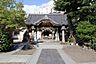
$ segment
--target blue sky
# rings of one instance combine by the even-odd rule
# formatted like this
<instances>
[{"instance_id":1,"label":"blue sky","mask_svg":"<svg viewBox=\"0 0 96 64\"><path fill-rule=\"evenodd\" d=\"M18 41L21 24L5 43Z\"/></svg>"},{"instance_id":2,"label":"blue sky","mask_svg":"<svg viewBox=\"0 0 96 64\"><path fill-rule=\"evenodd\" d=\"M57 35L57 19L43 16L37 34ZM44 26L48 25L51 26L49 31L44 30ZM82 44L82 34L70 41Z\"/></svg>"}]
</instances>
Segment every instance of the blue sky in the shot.
<instances>
[{"instance_id":1,"label":"blue sky","mask_svg":"<svg viewBox=\"0 0 96 64\"><path fill-rule=\"evenodd\" d=\"M19 1L23 1L23 4L26 5L39 5L37 6L44 4L42 3L46 3L50 1L51 0L17 0L17 3Z\"/></svg>"},{"instance_id":2,"label":"blue sky","mask_svg":"<svg viewBox=\"0 0 96 64\"><path fill-rule=\"evenodd\" d=\"M53 7L53 0L15 0L18 2L23 1L24 6L23 10L28 14L46 14L50 13Z\"/></svg>"}]
</instances>

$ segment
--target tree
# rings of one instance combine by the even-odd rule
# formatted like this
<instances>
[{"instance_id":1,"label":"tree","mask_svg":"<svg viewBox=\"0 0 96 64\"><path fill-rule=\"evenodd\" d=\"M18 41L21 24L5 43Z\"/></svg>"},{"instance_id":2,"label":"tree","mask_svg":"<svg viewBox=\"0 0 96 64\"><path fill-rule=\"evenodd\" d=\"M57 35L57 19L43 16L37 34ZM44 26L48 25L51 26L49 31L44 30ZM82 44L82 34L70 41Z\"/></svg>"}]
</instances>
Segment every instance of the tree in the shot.
<instances>
[{"instance_id":1,"label":"tree","mask_svg":"<svg viewBox=\"0 0 96 64\"><path fill-rule=\"evenodd\" d=\"M75 32L77 25L78 27L79 22L82 21L87 21L91 23L91 24L95 24L96 26L96 0L54 0L54 9L60 11L64 11L64 14L67 14L68 21L69 23L70 33L74 35L75 37L76 34L76 30Z\"/></svg>"},{"instance_id":2,"label":"tree","mask_svg":"<svg viewBox=\"0 0 96 64\"><path fill-rule=\"evenodd\" d=\"M18 25L18 26L22 27L20 26L25 26L25 19L26 19L25 15L25 11L23 9L24 6L23 5L20 1L19 3L16 3L16 10L17 8L16 13L16 17L15 18L16 22Z\"/></svg>"},{"instance_id":3,"label":"tree","mask_svg":"<svg viewBox=\"0 0 96 64\"><path fill-rule=\"evenodd\" d=\"M75 28L75 24L77 21L78 16L75 14L79 12L78 11L79 7L84 6L82 4L82 0L54 0L54 6L55 4L54 9L60 11L64 11L64 14L67 14L68 21L69 23L70 37L74 37L73 36L75 32L74 30Z\"/></svg>"},{"instance_id":4,"label":"tree","mask_svg":"<svg viewBox=\"0 0 96 64\"><path fill-rule=\"evenodd\" d=\"M25 12L23 10L23 4L21 2L17 3L16 2L15 0L1 0L0 3L1 3L0 6L1 10L0 8L0 24L6 26L7 27L14 28L12 27L16 28L18 26L24 26L25 22L24 23L25 19Z\"/></svg>"},{"instance_id":5,"label":"tree","mask_svg":"<svg viewBox=\"0 0 96 64\"><path fill-rule=\"evenodd\" d=\"M25 22L24 22L26 18L25 18L25 13L23 9L23 4L21 2L18 2L18 3L15 0L0 0L0 40L3 42L3 39L5 39L6 42L3 43L4 44L4 47L3 47L3 44L2 47L5 49L6 48L6 49L9 49L6 47L8 45L6 42L10 43L11 40L11 44L13 41L12 41L12 33L17 27L25 26ZM5 37L5 36L7 36ZM6 46L5 45L6 44ZM7 33L8 33L8 34ZM3 36L4 36L4 37ZM7 38L8 37L8 38ZM4 43L5 43L5 44ZM9 46L10 47L10 46ZM5 47L5 48L4 47ZM1 49L1 48L0 48ZM2 49L3 50L3 49Z\"/></svg>"}]
</instances>

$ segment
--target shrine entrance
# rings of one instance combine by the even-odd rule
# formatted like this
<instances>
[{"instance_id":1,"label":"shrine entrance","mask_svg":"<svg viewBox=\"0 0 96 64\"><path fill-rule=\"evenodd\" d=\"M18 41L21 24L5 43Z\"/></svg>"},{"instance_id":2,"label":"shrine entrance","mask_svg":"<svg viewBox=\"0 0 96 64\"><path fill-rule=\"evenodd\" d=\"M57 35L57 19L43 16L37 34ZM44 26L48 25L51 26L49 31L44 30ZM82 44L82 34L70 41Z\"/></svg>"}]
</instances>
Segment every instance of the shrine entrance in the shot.
<instances>
[{"instance_id":1,"label":"shrine entrance","mask_svg":"<svg viewBox=\"0 0 96 64\"><path fill-rule=\"evenodd\" d=\"M47 30L46 29L43 33L42 31L42 35L44 36L48 36L53 33Z\"/></svg>"},{"instance_id":2,"label":"shrine entrance","mask_svg":"<svg viewBox=\"0 0 96 64\"><path fill-rule=\"evenodd\" d=\"M43 19L36 23L37 26L37 36L38 36L42 37L39 39L54 39L56 37L54 36L55 32L54 34L55 30L56 23L54 22L50 19ZM38 33L41 33L41 35L39 34Z\"/></svg>"},{"instance_id":3,"label":"shrine entrance","mask_svg":"<svg viewBox=\"0 0 96 64\"><path fill-rule=\"evenodd\" d=\"M45 15L45 16L39 19L35 22L30 25L30 26L32 30L32 34L36 39L40 40L49 39L47 40L51 39L49 40L62 41L64 44L65 42L65 30L64 32L65 28L65 25L63 25L59 24L59 20L57 23L57 20L53 19L54 17L55 16L50 16L50 17L47 15ZM38 17L39 17L39 16L38 15ZM51 19L51 17L52 17L52 18ZM60 18L61 18L61 17L60 16Z\"/></svg>"},{"instance_id":4,"label":"shrine entrance","mask_svg":"<svg viewBox=\"0 0 96 64\"><path fill-rule=\"evenodd\" d=\"M45 39L52 39L52 32L49 30L44 30L42 33L42 38Z\"/></svg>"}]
</instances>

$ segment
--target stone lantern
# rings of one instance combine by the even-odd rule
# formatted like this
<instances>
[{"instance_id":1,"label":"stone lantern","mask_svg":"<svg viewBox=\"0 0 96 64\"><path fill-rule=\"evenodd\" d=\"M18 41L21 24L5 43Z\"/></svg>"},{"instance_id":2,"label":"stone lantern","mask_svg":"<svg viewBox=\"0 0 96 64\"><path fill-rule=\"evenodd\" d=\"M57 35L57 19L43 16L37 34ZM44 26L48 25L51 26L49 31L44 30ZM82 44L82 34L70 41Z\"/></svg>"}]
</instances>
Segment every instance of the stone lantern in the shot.
<instances>
[{"instance_id":1,"label":"stone lantern","mask_svg":"<svg viewBox=\"0 0 96 64\"><path fill-rule=\"evenodd\" d=\"M32 28L32 35L34 35L34 30L35 30L34 26L30 27Z\"/></svg>"},{"instance_id":2,"label":"stone lantern","mask_svg":"<svg viewBox=\"0 0 96 64\"><path fill-rule=\"evenodd\" d=\"M65 26L62 26L61 31L62 29L62 43L65 43L65 33L64 29L65 31Z\"/></svg>"}]
</instances>

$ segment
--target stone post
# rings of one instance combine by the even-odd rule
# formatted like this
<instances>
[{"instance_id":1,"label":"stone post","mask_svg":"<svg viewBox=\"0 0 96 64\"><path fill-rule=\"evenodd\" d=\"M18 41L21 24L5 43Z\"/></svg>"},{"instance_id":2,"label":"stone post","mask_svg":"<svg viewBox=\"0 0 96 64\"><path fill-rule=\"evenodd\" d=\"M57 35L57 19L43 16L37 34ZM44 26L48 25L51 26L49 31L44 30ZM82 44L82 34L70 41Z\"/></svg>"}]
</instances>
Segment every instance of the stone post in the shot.
<instances>
[{"instance_id":1,"label":"stone post","mask_svg":"<svg viewBox=\"0 0 96 64\"><path fill-rule=\"evenodd\" d=\"M62 26L61 31L62 29L62 43L65 43L65 33L64 29L65 31L65 26Z\"/></svg>"},{"instance_id":2,"label":"stone post","mask_svg":"<svg viewBox=\"0 0 96 64\"><path fill-rule=\"evenodd\" d=\"M37 39L41 39L41 31L37 31Z\"/></svg>"},{"instance_id":3,"label":"stone post","mask_svg":"<svg viewBox=\"0 0 96 64\"><path fill-rule=\"evenodd\" d=\"M59 35L58 30L55 35L55 40L58 41L59 41Z\"/></svg>"},{"instance_id":4,"label":"stone post","mask_svg":"<svg viewBox=\"0 0 96 64\"><path fill-rule=\"evenodd\" d=\"M54 39L55 38L54 33L55 35L55 31L52 31L52 39Z\"/></svg>"},{"instance_id":5,"label":"stone post","mask_svg":"<svg viewBox=\"0 0 96 64\"><path fill-rule=\"evenodd\" d=\"M34 30L35 30L34 26L32 26L32 35L34 35Z\"/></svg>"}]
</instances>

